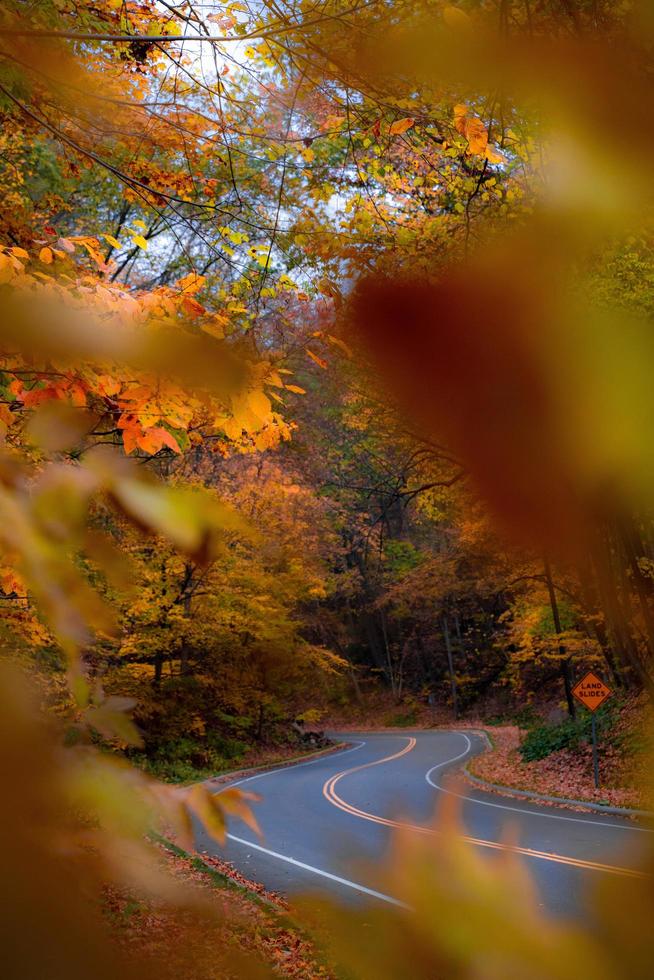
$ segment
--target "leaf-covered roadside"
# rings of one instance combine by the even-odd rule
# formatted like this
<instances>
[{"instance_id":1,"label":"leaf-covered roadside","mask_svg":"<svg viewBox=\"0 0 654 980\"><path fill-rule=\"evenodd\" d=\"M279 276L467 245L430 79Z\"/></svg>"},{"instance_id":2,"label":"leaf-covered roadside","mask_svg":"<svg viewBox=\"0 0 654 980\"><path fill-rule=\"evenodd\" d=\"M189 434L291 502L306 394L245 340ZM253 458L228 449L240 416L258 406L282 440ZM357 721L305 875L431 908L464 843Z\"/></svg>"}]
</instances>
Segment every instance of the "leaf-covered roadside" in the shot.
<instances>
[{"instance_id":1,"label":"leaf-covered roadside","mask_svg":"<svg viewBox=\"0 0 654 980\"><path fill-rule=\"evenodd\" d=\"M189 893L187 908L177 908L163 901L149 900L127 891L107 887L103 912L116 942L123 951L165 966L161 979L188 977L189 953L192 953L193 980L214 980L241 976L240 963L247 957L248 976L277 976L305 980L327 980L334 975L320 962L315 950L286 914L286 907L280 899L234 873L226 863L214 859L200 860L162 843L160 847L166 873ZM233 886L228 877L239 884ZM208 867L209 860L215 870Z\"/></svg>"},{"instance_id":2,"label":"leaf-covered roadside","mask_svg":"<svg viewBox=\"0 0 654 980\"><path fill-rule=\"evenodd\" d=\"M600 788L596 790L593 782L592 749L590 743L582 740L575 746L563 747L540 759L526 762L519 750L529 732L517 725L505 725L491 728L493 749L473 759L467 767L472 774L489 782L517 789L532 791L546 795L631 808L652 809L652 796L647 777L648 755L642 734L651 723L651 710L642 696L629 698L612 716L610 730L599 742Z\"/></svg>"}]
</instances>

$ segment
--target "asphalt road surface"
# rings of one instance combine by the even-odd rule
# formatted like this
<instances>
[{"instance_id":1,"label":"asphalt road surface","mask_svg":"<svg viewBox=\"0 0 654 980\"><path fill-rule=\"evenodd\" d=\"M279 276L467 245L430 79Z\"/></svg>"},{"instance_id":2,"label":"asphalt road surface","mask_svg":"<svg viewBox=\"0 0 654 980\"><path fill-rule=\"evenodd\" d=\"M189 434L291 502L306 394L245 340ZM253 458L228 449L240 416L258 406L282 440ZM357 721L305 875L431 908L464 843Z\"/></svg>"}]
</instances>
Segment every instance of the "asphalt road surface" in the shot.
<instances>
[{"instance_id":1,"label":"asphalt road surface","mask_svg":"<svg viewBox=\"0 0 654 980\"><path fill-rule=\"evenodd\" d=\"M340 752L231 783L257 792L263 799L253 806L264 837L260 839L240 821L231 821L227 844L221 848L199 830L197 843L200 849L228 860L244 875L288 897L304 893L326 892L344 902L398 903L398 898L380 887L380 871L388 851L394 827L399 823L417 828L432 824L434 811L444 793L458 795L465 833L482 852L492 855L507 844L507 824L511 827L510 845L522 855L538 885L543 905L553 914L569 917L584 916L584 890L599 876L638 875L639 855L651 832L646 826L609 815L588 814L527 803L476 790L460 778L447 776L448 770L457 770L467 757L483 749L483 736L470 733L437 731L336 736L350 744Z\"/></svg>"}]
</instances>

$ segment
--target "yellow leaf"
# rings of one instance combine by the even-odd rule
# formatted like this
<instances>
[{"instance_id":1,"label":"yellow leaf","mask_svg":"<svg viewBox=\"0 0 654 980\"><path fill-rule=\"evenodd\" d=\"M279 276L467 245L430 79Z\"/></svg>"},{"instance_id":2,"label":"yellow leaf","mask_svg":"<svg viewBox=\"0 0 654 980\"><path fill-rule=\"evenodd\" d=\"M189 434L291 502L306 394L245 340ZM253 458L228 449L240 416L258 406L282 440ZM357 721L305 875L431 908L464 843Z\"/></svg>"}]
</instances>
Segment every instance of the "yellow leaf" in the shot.
<instances>
[{"instance_id":1,"label":"yellow leaf","mask_svg":"<svg viewBox=\"0 0 654 980\"><path fill-rule=\"evenodd\" d=\"M260 390L249 391L246 397L247 406L257 418L263 421L268 419L272 408L270 400L264 392Z\"/></svg>"},{"instance_id":2,"label":"yellow leaf","mask_svg":"<svg viewBox=\"0 0 654 980\"><path fill-rule=\"evenodd\" d=\"M114 248L118 249L122 248L121 244L118 239L113 236L105 233L102 237Z\"/></svg>"},{"instance_id":3,"label":"yellow leaf","mask_svg":"<svg viewBox=\"0 0 654 980\"><path fill-rule=\"evenodd\" d=\"M225 324L229 322L227 318L219 314L217 314L202 323L202 330L205 332L218 339L224 339L225 335Z\"/></svg>"},{"instance_id":4,"label":"yellow leaf","mask_svg":"<svg viewBox=\"0 0 654 980\"><path fill-rule=\"evenodd\" d=\"M306 390L296 385L290 384L285 386L286 390L294 393L301 394L306 394Z\"/></svg>"},{"instance_id":5,"label":"yellow leaf","mask_svg":"<svg viewBox=\"0 0 654 980\"><path fill-rule=\"evenodd\" d=\"M20 259L29 259L29 253L24 249L20 247L15 246L11 248L11 254Z\"/></svg>"},{"instance_id":6,"label":"yellow leaf","mask_svg":"<svg viewBox=\"0 0 654 980\"><path fill-rule=\"evenodd\" d=\"M53 261L53 255L52 250L48 247L44 247L40 250L39 257L40 261L46 264L51 264Z\"/></svg>"},{"instance_id":7,"label":"yellow leaf","mask_svg":"<svg viewBox=\"0 0 654 980\"><path fill-rule=\"evenodd\" d=\"M132 235L132 239L134 243L140 248L147 251L148 246L147 242L143 236L136 234L138 235Z\"/></svg>"},{"instance_id":8,"label":"yellow leaf","mask_svg":"<svg viewBox=\"0 0 654 980\"><path fill-rule=\"evenodd\" d=\"M242 434L242 425L234 418L221 420L221 425L228 438L232 440L237 440L241 438Z\"/></svg>"},{"instance_id":9,"label":"yellow leaf","mask_svg":"<svg viewBox=\"0 0 654 980\"><path fill-rule=\"evenodd\" d=\"M415 124L415 119L411 117L408 117L392 123L389 129L389 135L399 135L412 128Z\"/></svg>"},{"instance_id":10,"label":"yellow leaf","mask_svg":"<svg viewBox=\"0 0 654 980\"><path fill-rule=\"evenodd\" d=\"M8 282L13 278L14 272L10 259L7 255L0 253L0 283L4 283Z\"/></svg>"}]
</instances>

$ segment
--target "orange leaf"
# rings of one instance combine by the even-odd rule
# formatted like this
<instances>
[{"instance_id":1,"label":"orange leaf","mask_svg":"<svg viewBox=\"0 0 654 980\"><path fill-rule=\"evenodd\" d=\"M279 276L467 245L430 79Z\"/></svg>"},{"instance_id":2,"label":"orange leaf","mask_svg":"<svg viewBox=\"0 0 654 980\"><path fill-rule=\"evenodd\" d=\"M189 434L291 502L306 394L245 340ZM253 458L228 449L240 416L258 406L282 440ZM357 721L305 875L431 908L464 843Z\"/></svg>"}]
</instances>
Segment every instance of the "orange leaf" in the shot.
<instances>
[{"instance_id":1,"label":"orange leaf","mask_svg":"<svg viewBox=\"0 0 654 980\"><path fill-rule=\"evenodd\" d=\"M415 119L411 117L409 117L395 121L389 128L389 135L400 135L412 128L415 124Z\"/></svg>"},{"instance_id":2,"label":"orange leaf","mask_svg":"<svg viewBox=\"0 0 654 980\"><path fill-rule=\"evenodd\" d=\"M178 279L177 285L181 290L187 294L191 294L197 292L202 287L205 282L205 277L193 272L191 272L186 276L179 280Z\"/></svg>"},{"instance_id":3,"label":"orange leaf","mask_svg":"<svg viewBox=\"0 0 654 980\"><path fill-rule=\"evenodd\" d=\"M162 427L158 430L161 434L161 438L162 444L166 446L178 454L181 453L181 448L176 438L166 429Z\"/></svg>"},{"instance_id":4,"label":"orange leaf","mask_svg":"<svg viewBox=\"0 0 654 980\"><path fill-rule=\"evenodd\" d=\"M475 116L470 114L467 106L459 104L454 107L454 125L458 132L465 137L468 142L468 153L473 154L485 155L488 142L488 132L482 120Z\"/></svg>"},{"instance_id":5,"label":"orange leaf","mask_svg":"<svg viewBox=\"0 0 654 980\"><path fill-rule=\"evenodd\" d=\"M319 366L325 370L328 366L327 362L322 358L321 358L309 349L305 347L305 351L310 358Z\"/></svg>"},{"instance_id":6,"label":"orange leaf","mask_svg":"<svg viewBox=\"0 0 654 980\"><path fill-rule=\"evenodd\" d=\"M207 312L204 306L203 306L191 296L184 295L182 299L182 306L188 315L193 318L197 318Z\"/></svg>"},{"instance_id":7,"label":"orange leaf","mask_svg":"<svg viewBox=\"0 0 654 980\"><path fill-rule=\"evenodd\" d=\"M142 431L139 425L132 424L123 428L123 442L125 453L128 455L138 448L138 444L137 440L142 436Z\"/></svg>"},{"instance_id":8,"label":"orange leaf","mask_svg":"<svg viewBox=\"0 0 654 980\"><path fill-rule=\"evenodd\" d=\"M78 382L74 382L71 386L69 390L73 405L80 407L84 407L87 403L86 392L82 385Z\"/></svg>"}]
</instances>

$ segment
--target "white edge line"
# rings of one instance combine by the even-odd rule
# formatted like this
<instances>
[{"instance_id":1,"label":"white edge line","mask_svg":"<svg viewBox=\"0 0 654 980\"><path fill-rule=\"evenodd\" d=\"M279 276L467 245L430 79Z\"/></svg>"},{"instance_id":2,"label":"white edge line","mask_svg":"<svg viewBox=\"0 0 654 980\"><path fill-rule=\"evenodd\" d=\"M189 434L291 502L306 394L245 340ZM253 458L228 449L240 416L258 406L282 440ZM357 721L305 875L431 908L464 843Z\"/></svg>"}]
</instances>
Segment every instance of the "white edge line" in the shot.
<instances>
[{"instance_id":1,"label":"white edge line","mask_svg":"<svg viewBox=\"0 0 654 980\"><path fill-rule=\"evenodd\" d=\"M554 819L582 823L588 825L638 832L653 833L652 829L633 825L609 823L602 821L551 813L545 813L538 810L530 810L484 800L458 793L446 788L432 780L431 775L437 770L461 759L471 751L472 745L468 736L461 732L451 732L462 736L466 740L467 746L463 752L453 758L440 763L432 767L425 775L426 782L437 790L460 799L470 801L477 804L548 819Z\"/></svg>"},{"instance_id":2,"label":"white edge line","mask_svg":"<svg viewBox=\"0 0 654 980\"><path fill-rule=\"evenodd\" d=\"M407 910L411 910L410 906L403 902L390 896L347 879L315 867L283 854L270 850L248 840L240 838L228 832L226 836L231 840L302 869L330 880L370 896Z\"/></svg>"},{"instance_id":3,"label":"white edge line","mask_svg":"<svg viewBox=\"0 0 654 980\"><path fill-rule=\"evenodd\" d=\"M336 875L261 846L253 842L238 837L230 833L226 833L227 838L242 845L250 847L260 852L293 865L309 872L323 877L367 895L405 909L410 910L410 906L390 896ZM331 757L324 755L318 758L260 773L245 778L221 788L215 796L225 789L234 787L253 780L285 771L315 764ZM332 754L339 758L344 755L357 750L365 746L366 742L362 741L346 750Z\"/></svg>"},{"instance_id":4,"label":"white edge line","mask_svg":"<svg viewBox=\"0 0 654 980\"><path fill-rule=\"evenodd\" d=\"M317 758L298 763L291 763L276 769L263 772L227 784L219 788L214 795L218 795L225 790L233 788L247 782L267 776L271 776L286 771L316 764L327 759L334 757L340 758L346 754L357 750L366 745L366 741L362 741L346 750L322 755Z\"/></svg>"}]
</instances>

